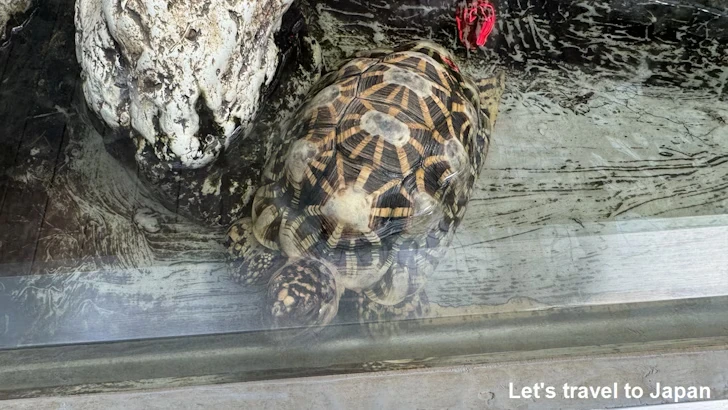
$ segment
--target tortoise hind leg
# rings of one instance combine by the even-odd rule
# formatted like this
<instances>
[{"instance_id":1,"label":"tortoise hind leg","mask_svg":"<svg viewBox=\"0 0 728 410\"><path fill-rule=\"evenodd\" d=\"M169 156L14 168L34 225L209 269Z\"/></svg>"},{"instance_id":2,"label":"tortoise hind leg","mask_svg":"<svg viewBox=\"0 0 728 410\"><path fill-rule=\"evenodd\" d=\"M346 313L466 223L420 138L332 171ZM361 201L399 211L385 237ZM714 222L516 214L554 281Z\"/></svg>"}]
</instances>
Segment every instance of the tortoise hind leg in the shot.
<instances>
[{"instance_id":1,"label":"tortoise hind leg","mask_svg":"<svg viewBox=\"0 0 728 410\"><path fill-rule=\"evenodd\" d=\"M375 284L372 288L364 290L363 292L369 300L382 305L391 306L399 304L411 293L410 288L410 273L408 268L394 263L387 271L380 281Z\"/></svg>"},{"instance_id":2,"label":"tortoise hind leg","mask_svg":"<svg viewBox=\"0 0 728 410\"><path fill-rule=\"evenodd\" d=\"M253 231L251 218L242 218L234 223L228 231L228 251L230 255L230 260L231 274L234 279L245 284L258 284L267 282L273 273L283 266L287 259L280 252L269 249L259 243L255 237Z\"/></svg>"},{"instance_id":3,"label":"tortoise hind leg","mask_svg":"<svg viewBox=\"0 0 728 410\"><path fill-rule=\"evenodd\" d=\"M370 288L360 294L357 303L357 310L360 322L366 326L369 334L375 338L397 336L403 329L403 324L408 327L412 325L411 320L428 317L430 312L429 303L424 290L427 278L434 270L444 248L435 244L428 248L426 240L414 240L408 237L413 232L407 232L397 246L398 250L391 265L381 279ZM424 235L418 232L416 236L431 238L433 235ZM438 213L432 213L428 216L441 215ZM431 223L425 223L424 226L431 226Z\"/></svg>"},{"instance_id":4,"label":"tortoise hind leg","mask_svg":"<svg viewBox=\"0 0 728 410\"><path fill-rule=\"evenodd\" d=\"M413 326L412 320L430 317L431 313L430 305L425 290L421 289L420 291L408 296L402 301L395 305L383 305L371 300L363 294L359 294L356 305L360 323L365 326L367 334L376 339L389 338L406 333L408 328Z\"/></svg>"}]
</instances>

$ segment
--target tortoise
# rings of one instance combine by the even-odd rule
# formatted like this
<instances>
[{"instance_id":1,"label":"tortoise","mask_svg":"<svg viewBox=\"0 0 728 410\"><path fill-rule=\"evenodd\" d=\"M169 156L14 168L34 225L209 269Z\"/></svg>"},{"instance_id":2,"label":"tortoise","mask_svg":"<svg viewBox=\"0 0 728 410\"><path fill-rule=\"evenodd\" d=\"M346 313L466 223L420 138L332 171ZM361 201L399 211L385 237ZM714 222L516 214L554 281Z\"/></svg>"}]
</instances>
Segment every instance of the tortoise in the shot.
<instances>
[{"instance_id":1,"label":"tortoise","mask_svg":"<svg viewBox=\"0 0 728 410\"><path fill-rule=\"evenodd\" d=\"M264 319L273 328L319 329L335 317L342 294L347 289L358 293L360 319L385 316L390 319L421 316L427 307L423 284L444 254L460 222L485 159L504 84L503 72L474 82L461 73L448 50L432 42L421 41L404 44L394 49L362 52L336 70L322 77L309 94L309 99L283 128L285 142L270 158L263 173L262 184L253 197L252 217L240 219L227 232L234 277L247 284L268 281Z\"/></svg>"}]
</instances>

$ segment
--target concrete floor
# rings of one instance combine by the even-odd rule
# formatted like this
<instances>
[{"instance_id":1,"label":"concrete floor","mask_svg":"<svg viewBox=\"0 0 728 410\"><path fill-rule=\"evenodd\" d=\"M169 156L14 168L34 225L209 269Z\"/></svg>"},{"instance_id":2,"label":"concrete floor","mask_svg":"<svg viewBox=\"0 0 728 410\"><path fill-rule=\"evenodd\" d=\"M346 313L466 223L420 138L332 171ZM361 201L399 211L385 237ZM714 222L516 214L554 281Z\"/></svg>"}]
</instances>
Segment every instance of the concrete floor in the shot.
<instances>
[{"instance_id":1,"label":"concrete floor","mask_svg":"<svg viewBox=\"0 0 728 410\"><path fill-rule=\"evenodd\" d=\"M634 406L666 404L649 409L673 410L696 409L705 410L728 409L728 375L723 369L728 368L728 350L702 350L643 355L627 355L516 362L488 365L453 367L425 370L395 371L367 374L302 378L273 381L228 384L164 390L31 399L0 402L0 409L69 410L108 409L198 409L202 408L229 409L247 408L260 409L467 409L479 408L517 410L536 409L581 409L630 408ZM657 387L662 386L706 386L710 392L709 402L691 403L675 406L675 400L667 397L651 398ZM574 386L597 387L618 385L619 398L584 399L564 397L563 388L564 383ZM554 399L514 398L523 395L521 388L539 383L556 387ZM627 385L645 390L642 398L626 398L622 390ZM682 399L683 403L696 400Z\"/></svg>"}]
</instances>

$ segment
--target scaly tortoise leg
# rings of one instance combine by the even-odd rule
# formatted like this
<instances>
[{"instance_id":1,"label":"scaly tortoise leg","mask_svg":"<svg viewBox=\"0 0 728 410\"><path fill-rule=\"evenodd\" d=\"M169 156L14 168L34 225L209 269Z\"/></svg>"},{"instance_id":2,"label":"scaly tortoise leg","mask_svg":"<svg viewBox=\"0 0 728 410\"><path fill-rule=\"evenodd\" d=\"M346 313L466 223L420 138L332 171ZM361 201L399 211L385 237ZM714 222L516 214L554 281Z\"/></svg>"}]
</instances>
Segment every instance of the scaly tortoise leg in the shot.
<instances>
[{"instance_id":1,"label":"scaly tortoise leg","mask_svg":"<svg viewBox=\"0 0 728 410\"><path fill-rule=\"evenodd\" d=\"M431 313L430 305L425 290L423 289L407 297L402 301L395 305L383 305L371 300L365 295L360 292L356 305L357 311L359 318L361 324L365 326L368 334L372 337L378 339L396 337L404 332L404 322L412 320L430 317Z\"/></svg>"},{"instance_id":2,"label":"scaly tortoise leg","mask_svg":"<svg viewBox=\"0 0 728 410\"><path fill-rule=\"evenodd\" d=\"M237 281L246 284L257 284L266 283L270 278L287 260L280 252L266 248L257 241L253 233L251 218L242 218L234 223L228 231L228 239L227 244L230 257L231 276Z\"/></svg>"}]
</instances>

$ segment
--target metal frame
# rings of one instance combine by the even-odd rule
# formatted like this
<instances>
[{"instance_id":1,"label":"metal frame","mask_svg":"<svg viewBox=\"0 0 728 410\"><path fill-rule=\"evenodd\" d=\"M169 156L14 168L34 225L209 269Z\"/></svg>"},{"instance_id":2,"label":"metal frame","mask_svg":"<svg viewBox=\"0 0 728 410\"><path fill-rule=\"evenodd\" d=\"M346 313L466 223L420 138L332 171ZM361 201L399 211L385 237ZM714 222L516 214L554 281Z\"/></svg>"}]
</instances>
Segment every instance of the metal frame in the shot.
<instances>
[{"instance_id":1,"label":"metal frame","mask_svg":"<svg viewBox=\"0 0 728 410\"><path fill-rule=\"evenodd\" d=\"M505 361L637 352L659 352L700 348L728 348L728 296L655 302L557 309L507 314L465 316L401 322L399 335L386 339L375 339L364 336L360 325L342 325L334 327L316 339L286 344L273 343L269 333L254 332L74 345L0 350L0 399L196 385L383 370L489 363Z\"/></svg>"}]
</instances>

